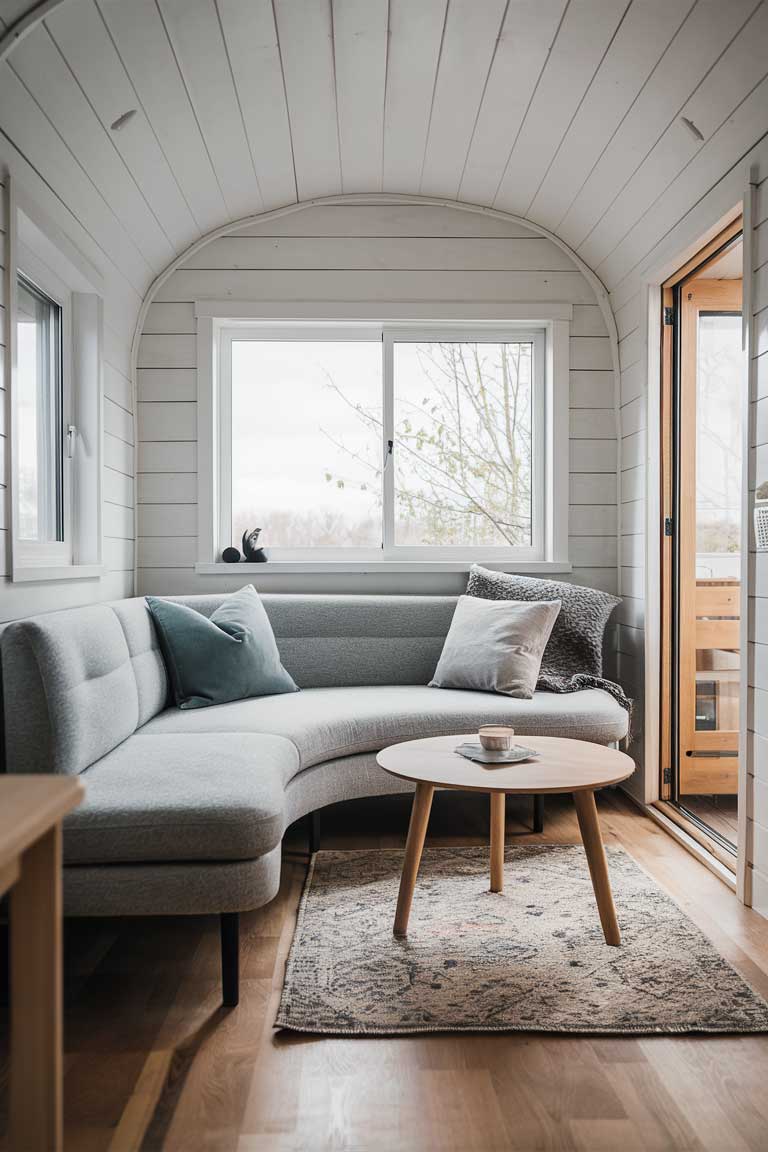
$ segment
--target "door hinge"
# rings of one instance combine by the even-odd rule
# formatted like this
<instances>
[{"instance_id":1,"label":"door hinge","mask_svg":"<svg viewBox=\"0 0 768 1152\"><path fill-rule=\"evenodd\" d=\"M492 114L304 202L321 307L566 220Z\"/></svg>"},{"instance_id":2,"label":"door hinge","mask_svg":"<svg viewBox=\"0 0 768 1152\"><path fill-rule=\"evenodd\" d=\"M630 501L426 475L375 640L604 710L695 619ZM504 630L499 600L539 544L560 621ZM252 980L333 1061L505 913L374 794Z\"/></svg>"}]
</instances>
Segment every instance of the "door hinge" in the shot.
<instances>
[{"instance_id":1,"label":"door hinge","mask_svg":"<svg viewBox=\"0 0 768 1152\"><path fill-rule=\"evenodd\" d=\"M672 781L672 771L670 767L664 767L663 772L663 785L671 785Z\"/></svg>"},{"instance_id":2,"label":"door hinge","mask_svg":"<svg viewBox=\"0 0 768 1152\"><path fill-rule=\"evenodd\" d=\"M670 517L665 517L664 522L664 537L673 537L674 528L673 519Z\"/></svg>"},{"instance_id":3,"label":"door hinge","mask_svg":"<svg viewBox=\"0 0 768 1152\"><path fill-rule=\"evenodd\" d=\"M674 325L675 321L675 308L672 306L664 306L664 325Z\"/></svg>"}]
</instances>

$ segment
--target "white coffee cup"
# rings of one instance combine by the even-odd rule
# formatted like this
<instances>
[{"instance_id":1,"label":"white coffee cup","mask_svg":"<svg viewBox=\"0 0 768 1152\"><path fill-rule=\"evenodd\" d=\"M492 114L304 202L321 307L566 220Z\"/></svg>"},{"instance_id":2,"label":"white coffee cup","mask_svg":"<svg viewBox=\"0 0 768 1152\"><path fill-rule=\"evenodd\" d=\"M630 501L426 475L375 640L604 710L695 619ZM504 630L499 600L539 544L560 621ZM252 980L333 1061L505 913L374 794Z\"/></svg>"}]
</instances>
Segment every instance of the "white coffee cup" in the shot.
<instances>
[{"instance_id":1,"label":"white coffee cup","mask_svg":"<svg viewBox=\"0 0 768 1152\"><path fill-rule=\"evenodd\" d=\"M483 748L488 751L507 751L512 747L515 733L512 727L500 725L483 725L478 730L478 737Z\"/></svg>"}]
</instances>

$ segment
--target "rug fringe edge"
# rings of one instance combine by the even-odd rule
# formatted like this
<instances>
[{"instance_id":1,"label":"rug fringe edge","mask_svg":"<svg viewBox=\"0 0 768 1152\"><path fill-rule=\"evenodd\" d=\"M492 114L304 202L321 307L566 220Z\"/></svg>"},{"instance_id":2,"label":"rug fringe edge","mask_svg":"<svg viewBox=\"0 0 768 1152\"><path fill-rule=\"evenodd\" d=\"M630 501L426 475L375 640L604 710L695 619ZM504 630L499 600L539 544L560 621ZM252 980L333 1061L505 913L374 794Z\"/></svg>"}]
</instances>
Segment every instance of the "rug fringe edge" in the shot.
<instances>
[{"instance_id":1,"label":"rug fringe edge","mask_svg":"<svg viewBox=\"0 0 768 1152\"><path fill-rule=\"evenodd\" d=\"M479 1035L494 1033L518 1033L552 1035L564 1034L573 1035L649 1036L678 1035L768 1035L768 1025L736 1029L701 1026L696 1027L682 1026L676 1027L623 1029L566 1027L550 1028L500 1025L483 1027L457 1025L396 1027L387 1029L335 1028L316 1025L301 1026L277 1018L274 1023L274 1029L314 1035L337 1036L383 1036L452 1033L474 1034Z\"/></svg>"}]
</instances>

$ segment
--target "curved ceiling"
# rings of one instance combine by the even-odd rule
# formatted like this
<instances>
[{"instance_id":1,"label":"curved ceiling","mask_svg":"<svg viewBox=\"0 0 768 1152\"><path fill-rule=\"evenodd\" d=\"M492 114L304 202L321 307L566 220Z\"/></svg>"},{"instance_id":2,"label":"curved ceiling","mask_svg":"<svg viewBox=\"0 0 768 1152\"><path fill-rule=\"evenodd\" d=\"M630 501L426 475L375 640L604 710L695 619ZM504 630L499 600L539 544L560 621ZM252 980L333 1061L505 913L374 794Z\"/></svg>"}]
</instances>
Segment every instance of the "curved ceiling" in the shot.
<instances>
[{"instance_id":1,"label":"curved ceiling","mask_svg":"<svg viewBox=\"0 0 768 1152\"><path fill-rule=\"evenodd\" d=\"M768 118L768 3L751 0L404 0L65 0L34 5L22 0L0 0L5 31L34 10L44 17L11 48L0 70L0 130L98 241L114 219L119 267L140 295L163 268L199 236L236 219L299 201L350 193L418 194L494 207L546 227L568 245L612 289L629 275L655 243L764 134Z\"/></svg>"}]
</instances>

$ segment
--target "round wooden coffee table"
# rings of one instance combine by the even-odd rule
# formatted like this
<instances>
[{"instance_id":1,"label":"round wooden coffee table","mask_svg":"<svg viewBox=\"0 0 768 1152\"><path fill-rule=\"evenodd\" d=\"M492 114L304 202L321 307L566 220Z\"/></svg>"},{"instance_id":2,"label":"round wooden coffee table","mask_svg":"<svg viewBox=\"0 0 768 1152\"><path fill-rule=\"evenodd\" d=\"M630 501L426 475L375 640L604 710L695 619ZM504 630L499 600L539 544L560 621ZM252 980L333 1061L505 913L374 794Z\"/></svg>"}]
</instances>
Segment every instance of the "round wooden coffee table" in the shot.
<instances>
[{"instance_id":1,"label":"round wooden coffee table","mask_svg":"<svg viewBox=\"0 0 768 1152\"><path fill-rule=\"evenodd\" d=\"M454 751L459 744L477 738L475 733L467 736L444 736L411 741L387 747L377 754L377 763L390 774L416 783L394 925L395 936L405 936L435 788L489 792L491 810L490 863L491 891L502 892L505 837L505 794L572 793L606 943L617 947L621 943L594 796L595 790L625 780L634 772L635 764L629 756L614 749L584 741L550 737L520 736L520 742L541 753L538 759L505 766L488 766L468 760Z\"/></svg>"}]
</instances>

